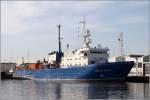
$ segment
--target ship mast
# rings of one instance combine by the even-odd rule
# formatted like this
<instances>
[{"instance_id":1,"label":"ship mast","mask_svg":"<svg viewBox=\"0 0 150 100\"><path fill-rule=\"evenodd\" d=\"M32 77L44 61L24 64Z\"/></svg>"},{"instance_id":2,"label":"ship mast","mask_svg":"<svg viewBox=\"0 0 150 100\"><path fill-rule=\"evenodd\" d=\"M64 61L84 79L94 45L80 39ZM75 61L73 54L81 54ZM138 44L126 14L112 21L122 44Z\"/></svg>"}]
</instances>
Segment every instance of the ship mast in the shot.
<instances>
[{"instance_id":1,"label":"ship mast","mask_svg":"<svg viewBox=\"0 0 150 100\"><path fill-rule=\"evenodd\" d=\"M62 38L60 36L60 31L61 25L59 23L58 28L58 41L59 49L58 47L59 51L58 49L58 55L59 57L57 63L59 67L60 65L62 53L61 46L61 40Z\"/></svg>"},{"instance_id":2,"label":"ship mast","mask_svg":"<svg viewBox=\"0 0 150 100\"><path fill-rule=\"evenodd\" d=\"M124 52L123 43L123 33L122 31L119 35L119 39L118 37L120 51L121 61L123 61L122 57L124 56Z\"/></svg>"},{"instance_id":3,"label":"ship mast","mask_svg":"<svg viewBox=\"0 0 150 100\"><path fill-rule=\"evenodd\" d=\"M85 18L84 16L84 20L79 23L82 23L83 25L83 32L84 36L83 34L84 42L84 47L86 48L90 48L90 43L92 42L91 38L91 34L89 30L87 30L85 25L86 23Z\"/></svg>"},{"instance_id":4,"label":"ship mast","mask_svg":"<svg viewBox=\"0 0 150 100\"><path fill-rule=\"evenodd\" d=\"M58 28L58 39L59 51L59 55L61 52L61 42L60 31L61 25L59 23Z\"/></svg>"}]
</instances>

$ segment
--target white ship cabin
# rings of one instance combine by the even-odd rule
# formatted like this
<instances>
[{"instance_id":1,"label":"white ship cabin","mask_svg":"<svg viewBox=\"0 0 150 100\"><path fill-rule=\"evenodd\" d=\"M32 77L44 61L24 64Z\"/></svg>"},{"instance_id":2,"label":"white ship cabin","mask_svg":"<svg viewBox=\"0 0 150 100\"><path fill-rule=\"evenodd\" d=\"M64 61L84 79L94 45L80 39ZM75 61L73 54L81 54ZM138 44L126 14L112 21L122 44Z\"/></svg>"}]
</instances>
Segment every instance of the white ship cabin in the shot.
<instances>
[{"instance_id":1,"label":"white ship cabin","mask_svg":"<svg viewBox=\"0 0 150 100\"><path fill-rule=\"evenodd\" d=\"M54 51L53 50L50 54L49 52L49 56L48 63L51 65L53 65L57 63L58 52Z\"/></svg>"},{"instance_id":2,"label":"white ship cabin","mask_svg":"<svg viewBox=\"0 0 150 100\"><path fill-rule=\"evenodd\" d=\"M62 57L60 66L63 68L66 68L76 66L81 66L85 67L83 66L96 63L103 63L108 61L108 56L110 55L106 52L108 52L108 48L81 48L83 49L76 50L68 53L64 53L64 56Z\"/></svg>"},{"instance_id":3,"label":"white ship cabin","mask_svg":"<svg viewBox=\"0 0 150 100\"><path fill-rule=\"evenodd\" d=\"M107 47L103 48L103 47L99 45L99 47L95 47L95 48L90 47L90 43L92 42L91 37L90 31L86 29L85 24L85 19L83 22L84 25L83 26L84 33L83 31L84 45L84 47L80 49L69 52L65 52L61 58L60 67L63 68L73 67L77 66L81 66L85 67L85 65L100 63L103 63L108 62L108 58L109 54L108 53L109 49ZM57 54L58 53L54 52L49 55L49 63L50 65L55 63L57 59L56 60L57 56Z\"/></svg>"}]
</instances>

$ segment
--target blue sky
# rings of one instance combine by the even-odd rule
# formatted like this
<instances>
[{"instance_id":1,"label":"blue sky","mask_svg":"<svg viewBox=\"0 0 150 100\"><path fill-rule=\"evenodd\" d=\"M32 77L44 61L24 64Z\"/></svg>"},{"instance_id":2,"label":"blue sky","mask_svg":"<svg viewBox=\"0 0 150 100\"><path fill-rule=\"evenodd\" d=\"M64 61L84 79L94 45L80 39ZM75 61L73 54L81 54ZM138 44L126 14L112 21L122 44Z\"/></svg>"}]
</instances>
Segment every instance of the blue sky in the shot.
<instances>
[{"instance_id":1,"label":"blue sky","mask_svg":"<svg viewBox=\"0 0 150 100\"><path fill-rule=\"evenodd\" d=\"M57 25L60 24L62 25L61 34L63 38L62 42L63 50L64 52L66 49L66 44L69 44L71 50L79 48L83 46L81 37L78 37L78 23L82 20L85 15L87 25L86 23L87 28L91 30L92 36L93 41L92 46L97 46L97 44L101 44L101 45L109 47L111 56L115 56L119 55L119 49L118 45L119 45L117 40L120 32L124 32L124 50L126 55L131 54L148 54L148 47L149 25L148 27L149 19L149 2L147 1L103 1L85 1L87 2L81 1L61 1L63 2L57 1L2 1L1 6L1 40L2 60L15 60L24 56L26 58L28 53L30 59L34 59L38 60L48 56L49 51L57 50L57 36L58 34L57 29Z\"/></svg>"}]
</instances>

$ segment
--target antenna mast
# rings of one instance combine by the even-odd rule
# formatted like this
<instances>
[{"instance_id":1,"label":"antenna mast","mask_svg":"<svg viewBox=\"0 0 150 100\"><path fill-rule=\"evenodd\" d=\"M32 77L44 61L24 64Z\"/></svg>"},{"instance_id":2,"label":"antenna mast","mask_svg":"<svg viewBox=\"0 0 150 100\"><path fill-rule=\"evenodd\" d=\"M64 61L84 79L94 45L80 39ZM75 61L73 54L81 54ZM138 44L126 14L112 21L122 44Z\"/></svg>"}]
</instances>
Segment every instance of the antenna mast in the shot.
<instances>
[{"instance_id":1,"label":"antenna mast","mask_svg":"<svg viewBox=\"0 0 150 100\"><path fill-rule=\"evenodd\" d=\"M59 23L58 28L58 46L59 44L58 56L59 56L58 60L57 64L58 62L58 67L60 67L60 64L62 55L61 44L61 40L62 38L60 36L60 31L61 25Z\"/></svg>"},{"instance_id":2,"label":"antenna mast","mask_svg":"<svg viewBox=\"0 0 150 100\"><path fill-rule=\"evenodd\" d=\"M119 41L120 56L121 56L121 58L123 57L124 54L124 48L123 48L123 32L122 32L119 35L118 41ZM121 60L122 60L122 59Z\"/></svg>"},{"instance_id":3,"label":"antenna mast","mask_svg":"<svg viewBox=\"0 0 150 100\"><path fill-rule=\"evenodd\" d=\"M91 37L90 31L86 29L85 23L86 24L85 18L84 16L84 20L79 23L82 23L83 25L83 30L84 44L85 49L86 48L90 48L90 43L92 42Z\"/></svg>"},{"instance_id":4,"label":"antenna mast","mask_svg":"<svg viewBox=\"0 0 150 100\"><path fill-rule=\"evenodd\" d=\"M61 42L60 31L61 25L59 23L58 28L58 38L59 50L59 55L61 52Z\"/></svg>"}]
</instances>

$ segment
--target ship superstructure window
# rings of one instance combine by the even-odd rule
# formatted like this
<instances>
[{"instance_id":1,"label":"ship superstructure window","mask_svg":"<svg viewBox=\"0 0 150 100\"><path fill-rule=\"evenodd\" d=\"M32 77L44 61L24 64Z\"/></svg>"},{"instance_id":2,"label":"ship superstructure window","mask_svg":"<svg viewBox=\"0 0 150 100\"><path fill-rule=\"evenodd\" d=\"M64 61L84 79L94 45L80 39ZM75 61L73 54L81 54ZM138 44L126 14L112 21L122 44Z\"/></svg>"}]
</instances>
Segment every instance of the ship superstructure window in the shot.
<instances>
[{"instance_id":1,"label":"ship superstructure window","mask_svg":"<svg viewBox=\"0 0 150 100\"><path fill-rule=\"evenodd\" d=\"M138 68L142 68L142 63L138 63Z\"/></svg>"},{"instance_id":2,"label":"ship superstructure window","mask_svg":"<svg viewBox=\"0 0 150 100\"><path fill-rule=\"evenodd\" d=\"M108 53L105 51L100 50L102 51L90 51L91 54L97 54Z\"/></svg>"},{"instance_id":3,"label":"ship superstructure window","mask_svg":"<svg viewBox=\"0 0 150 100\"><path fill-rule=\"evenodd\" d=\"M80 53L84 54L85 52L86 51L81 51Z\"/></svg>"},{"instance_id":4,"label":"ship superstructure window","mask_svg":"<svg viewBox=\"0 0 150 100\"><path fill-rule=\"evenodd\" d=\"M91 64L94 64L95 62L96 61L91 61Z\"/></svg>"},{"instance_id":5,"label":"ship superstructure window","mask_svg":"<svg viewBox=\"0 0 150 100\"><path fill-rule=\"evenodd\" d=\"M148 56L143 57L143 61L145 62L149 62L150 56L150 55L146 55Z\"/></svg>"},{"instance_id":6,"label":"ship superstructure window","mask_svg":"<svg viewBox=\"0 0 150 100\"><path fill-rule=\"evenodd\" d=\"M84 56L87 56L87 53L84 53Z\"/></svg>"}]
</instances>

